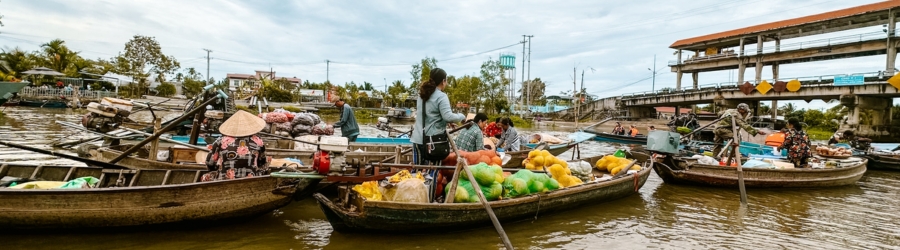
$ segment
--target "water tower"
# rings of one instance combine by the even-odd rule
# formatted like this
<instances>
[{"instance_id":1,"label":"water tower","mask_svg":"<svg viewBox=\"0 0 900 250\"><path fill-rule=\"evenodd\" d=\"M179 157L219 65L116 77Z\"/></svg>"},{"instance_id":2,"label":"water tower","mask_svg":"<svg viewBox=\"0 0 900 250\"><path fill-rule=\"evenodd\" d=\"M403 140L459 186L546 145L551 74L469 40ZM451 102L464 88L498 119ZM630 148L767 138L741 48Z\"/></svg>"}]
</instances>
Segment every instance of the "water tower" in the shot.
<instances>
[{"instance_id":1,"label":"water tower","mask_svg":"<svg viewBox=\"0 0 900 250\"><path fill-rule=\"evenodd\" d=\"M510 85L508 86L507 93L508 103L511 105L515 104L517 99L516 97L517 91L516 92L517 87L516 82L515 53L500 53L500 63L505 75L508 80L509 78Z\"/></svg>"}]
</instances>

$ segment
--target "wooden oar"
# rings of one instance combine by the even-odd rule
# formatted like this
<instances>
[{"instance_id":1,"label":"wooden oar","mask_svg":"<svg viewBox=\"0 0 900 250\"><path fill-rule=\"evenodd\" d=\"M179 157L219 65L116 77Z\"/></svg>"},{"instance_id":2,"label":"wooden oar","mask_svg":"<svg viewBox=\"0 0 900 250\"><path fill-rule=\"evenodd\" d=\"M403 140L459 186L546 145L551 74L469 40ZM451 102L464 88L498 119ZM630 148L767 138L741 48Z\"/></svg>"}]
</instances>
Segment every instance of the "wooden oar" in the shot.
<instances>
[{"instance_id":1,"label":"wooden oar","mask_svg":"<svg viewBox=\"0 0 900 250\"><path fill-rule=\"evenodd\" d=\"M732 127L734 135L733 139L736 145L732 146L733 149L732 152L736 160L738 179L740 193L741 205L747 205L747 196L743 176L741 159L741 155L739 151L740 139L740 135L738 132L734 116L731 116Z\"/></svg>"},{"instance_id":2,"label":"wooden oar","mask_svg":"<svg viewBox=\"0 0 900 250\"><path fill-rule=\"evenodd\" d=\"M19 144L12 143L0 141L0 145L26 150L38 153L45 154L57 157L62 158L73 160L85 163L89 165L105 168L124 169L129 169L126 167L122 166L105 162L88 159L47 150L32 147Z\"/></svg>"},{"instance_id":3,"label":"wooden oar","mask_svg":"<svg viewBox=\"0 0 900 250\"><path fill-rule=\"evenodd\" d=\"M482 191L468 165L464 158L461 157L460 152L453 141L448 136L448 141L452 149L457 155L458 159L457 170L454 174L454 178L451 180L452 184L451 188L456 188L458 180L457 179L460 167L466 174L476 193L489 216L499 236L507 249L514 249L511 242L505 232L503 228L486 199ZM450 196L449 195L444 199L454 199L455 197ZM451 189L454 193L456 191Z\"/></svg>"}]
</instances>

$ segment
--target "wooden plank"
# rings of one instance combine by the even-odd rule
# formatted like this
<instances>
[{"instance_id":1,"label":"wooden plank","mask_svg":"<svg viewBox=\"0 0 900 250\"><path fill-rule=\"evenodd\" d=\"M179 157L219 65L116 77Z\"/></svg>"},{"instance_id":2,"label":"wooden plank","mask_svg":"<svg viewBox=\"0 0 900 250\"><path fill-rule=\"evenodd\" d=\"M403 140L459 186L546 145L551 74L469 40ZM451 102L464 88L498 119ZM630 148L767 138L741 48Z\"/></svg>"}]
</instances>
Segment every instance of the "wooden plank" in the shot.
<instances>
[{"instance_id":1,"label":"wooden plank","mask_svg":"<svg viewBox=\"0 0 900 250\"><path fill-rule=\"evenodd\" d=\"M156 138L151 142L150 147L150 153L147 158L151 161L155 161L157 160L157 156L159 145L159 138ZM159 133L161 128L161 124L162 118L157 117L154 122L154 133Z\"/></svg>"},{"instance_id":2,"label":"wooden plank","mask_svg":"<svg viewBox=\"0 0 900 250\"><path fill-rule=\"evenodd\" d=\"M68 181L71 177L75 171L76 169L77 168L73 166L72 168L71 166L65 177L63 180L64 181Z\"/></svg>"},{"instance_id":3,"label":"wooden plank","mask_svg":"<svg viewBox=\"0 0 900 250\"><path fill-rule=\"evenodd\" d=\"M171 170L167 170L162 181L161 185L166 185L168 180L170 177L172 172Z\"/></svg>"},{"instance_id":4,"label":"wooden plank","mask_svg":"<svg viewBox=\"0 0 900 250\"><path fill-rule=\"evenodd\" d=\"M116 174L119 173L132 174L137 172L139 170L127 169L104 169L103 168L102 173L112 173Z\"/></svg>"},{"instance_id":5,"label":"wooden plank","mask_svg":"<svg viewBox=\"0 0 900 250\"><path fill-rule=\"evenodd\" d=\"M7 173L9 168L9 164L3 164L1 165L0 166L0 176L6 176Z\"/></svg>"},{"instance_id":6,"label":"wooden plank","mask_svg":"<svg viewBox=\"0 0 900 250\"><path fill-rule=\"evenodd\" d=\"M132 187L137 181L140 176L141 172L141 170L137 170L135 174L132 177L132 179L128 185L128 187Z\"/></svg>"},{"instance_id":7,"label":"wooden plank","mask_svg":"<svg viewBox=\"0 0 900 250\"><path fill-rule=\"evenodd\" d=\"M193 177L193 182L199 182L199 179L201 175L201 171L199 170L197 171L196 172L194 179Z\"/></svg>"},{"instance_id":8,"label":"wooden plank","mask_svg":"<svg viewBox=\"0 0 900 250\"><path fill-rule=\"evenodd\" d=\"M105 180L106 174L107 173L101 173L100 177L100 181L97 185L97 187L104 187L103 185Z\"/></svg>"},{"instance_id":9,"label":"wooden plank","mask_svg":"<svg viewBox=\"0 0 900 250\"><path fill-rule=\"evenodd\" d=\"M36 179L38 174L39 173L40 173L43 168L43 165L40 165L36 167L31 176L30 179Z\"/></svg>"}]
</instances>

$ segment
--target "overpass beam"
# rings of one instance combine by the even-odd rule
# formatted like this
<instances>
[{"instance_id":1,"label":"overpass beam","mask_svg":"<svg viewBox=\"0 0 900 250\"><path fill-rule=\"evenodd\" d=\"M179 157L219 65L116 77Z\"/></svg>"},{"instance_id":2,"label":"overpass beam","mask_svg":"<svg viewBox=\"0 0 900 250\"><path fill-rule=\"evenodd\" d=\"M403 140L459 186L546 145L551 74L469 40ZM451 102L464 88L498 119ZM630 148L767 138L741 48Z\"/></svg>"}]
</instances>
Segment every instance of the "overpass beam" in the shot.
<instances>
[{"instance_id":1,"label":"overpass beam","mask_svg":"<svg viewBox=\"0 0 900 250\"><path fill-rule=\"evenodd\" d=\"M889 97L861 96L852 94L840 95L840 100L841 104L848 108L847 120L840 125L841 130L851 129L856 130L859 135L866 137L872 137L889 136L887 129L891 123L891 109L893 105L893 99Z\"/></svg>"}]
</instances>

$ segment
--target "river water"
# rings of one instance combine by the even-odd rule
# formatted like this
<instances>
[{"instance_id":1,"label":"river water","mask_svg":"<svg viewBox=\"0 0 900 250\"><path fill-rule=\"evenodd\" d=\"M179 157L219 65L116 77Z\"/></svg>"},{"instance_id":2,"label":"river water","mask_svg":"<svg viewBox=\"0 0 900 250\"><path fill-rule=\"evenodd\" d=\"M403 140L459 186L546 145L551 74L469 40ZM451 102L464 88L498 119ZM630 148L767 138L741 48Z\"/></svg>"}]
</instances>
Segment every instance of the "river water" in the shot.
<instances>
[{"instance_id":1,"label":"river water","mask_svg":"<svg viewBox=\"0 0 900 250\"><path fill-rule=\"evenodd\" d=\"M504 224L504 228L516 248L523 249L845 249L900 249L900 173L869 170L857 185L836 188L793 190L748 190L749 206L740 206L738 190L665 184L653 173L637 195L606 203L589 205L559 213L539 214L527 220ZM200 228L153 231L95 232L73 229L71 233L23 234L2 234L0 238L4 249L412 249L497 249L503 247L493 228L482 228L459 232L448 232L440 235L339 233L333 231L314 200L305 199L251 220ZM63 128L51 121L58 120L77 121L82 111L17 108L6 108L0 120L0 140L24 141L34 145L44 145L63 137L73 139L86 136ZM69 163L0 147L0 161L33 161L61 163ZM588 142L582 145L582 156L608 153L627 146L596 142ZM364 128L363 135L377 134L374 129ZM571 158L571 151L559 156L565 159ZM548 132L563 137L566 132Z\"/></svg>"}]
</instances>

